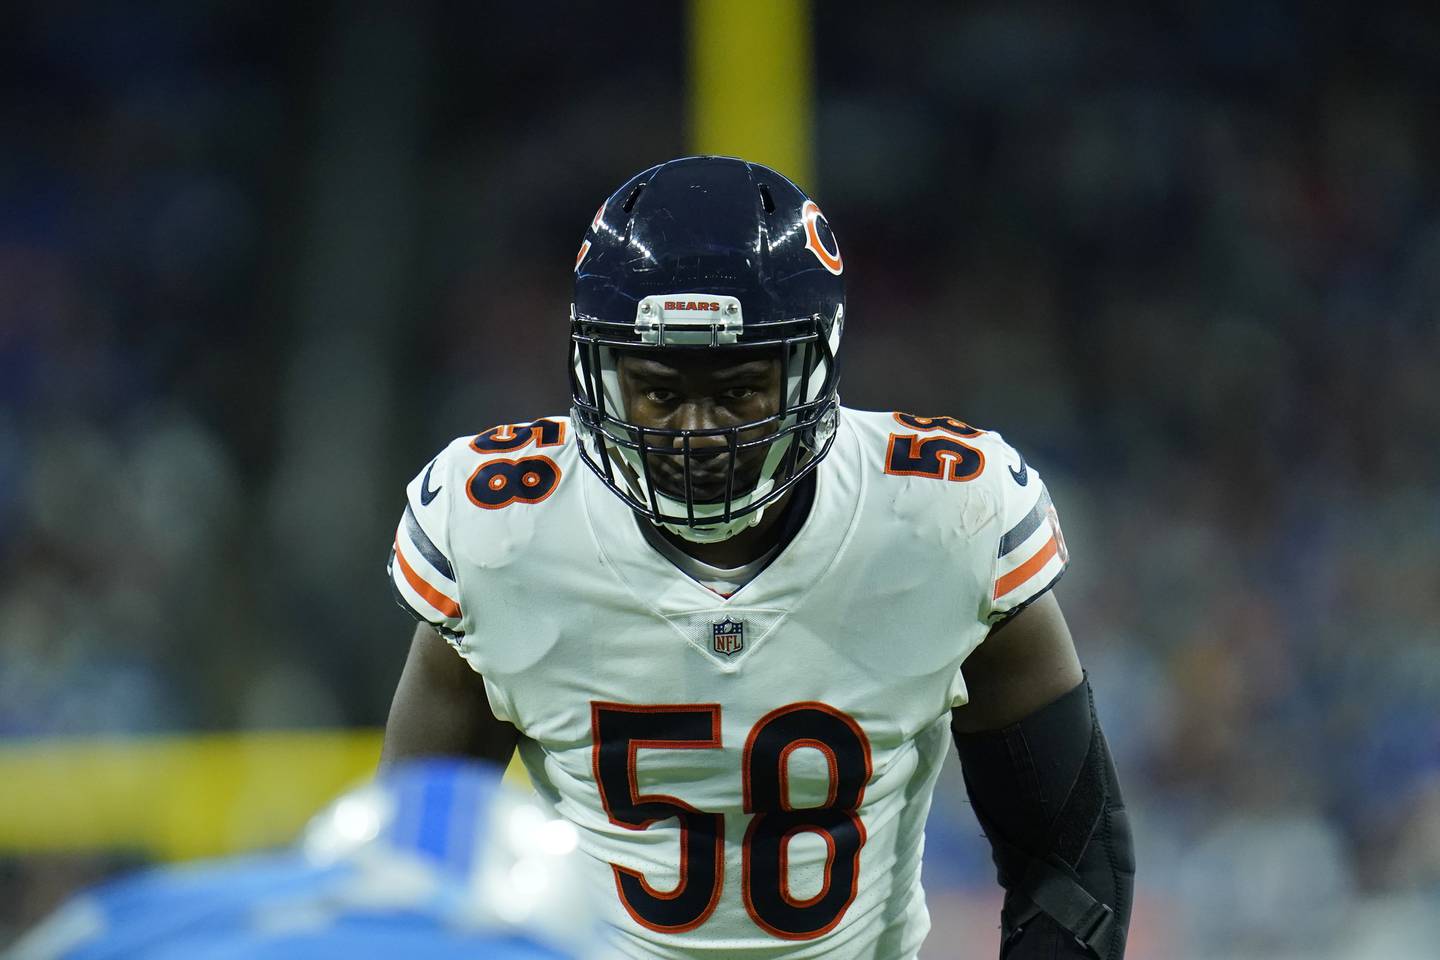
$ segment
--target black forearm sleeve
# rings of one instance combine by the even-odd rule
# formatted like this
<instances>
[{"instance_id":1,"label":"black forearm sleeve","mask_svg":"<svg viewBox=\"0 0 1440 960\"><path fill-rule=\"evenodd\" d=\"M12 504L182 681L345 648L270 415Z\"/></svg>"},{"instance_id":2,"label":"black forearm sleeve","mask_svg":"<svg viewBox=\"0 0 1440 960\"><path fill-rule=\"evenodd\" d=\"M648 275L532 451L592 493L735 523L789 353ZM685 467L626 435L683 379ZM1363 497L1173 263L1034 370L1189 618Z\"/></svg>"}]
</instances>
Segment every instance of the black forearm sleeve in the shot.
<instances>
[{"instance_id":1,"label":"black forearm sleeve","mask_svg":"<svg viewBox=\"0 0 1440 960\"><path fill-rule=\"evenodd\" d=\"M1112 760L1097 719L1088 680L1050 704L1004 730L955 735L966 783L974 809L991 844L999 881L1006 891L1002 920L1001 960L1063 960L1069 958L1116 960L1123 958L1131 908L1135 864L1129 825Z\"/></svg>"}]
</instances>

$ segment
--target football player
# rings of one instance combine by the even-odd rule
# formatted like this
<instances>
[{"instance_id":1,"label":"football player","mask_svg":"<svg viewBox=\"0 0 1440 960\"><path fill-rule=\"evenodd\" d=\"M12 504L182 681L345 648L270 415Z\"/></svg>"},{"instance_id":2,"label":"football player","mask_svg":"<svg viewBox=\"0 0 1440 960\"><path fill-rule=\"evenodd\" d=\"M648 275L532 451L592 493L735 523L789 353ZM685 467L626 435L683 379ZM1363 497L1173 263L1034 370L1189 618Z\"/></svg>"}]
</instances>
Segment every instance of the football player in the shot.
<instances>
[{"instance_id":1,"label":"football player","mask_svg":"<svg viewBox=\"0 0 1440 960\"><path fill-rule=\"evenodd\" d=\"M624 953L639 957L914 958L930 925L920 884L923 829L948 742L957 744L971 800L990 841L1005 897L1002 957L1121 957L1129 917L1133 871L1130 834L1115 774L1053 586L1069 561L1055 510L1040 474L997 434L949 417L861 411L839 406L837 355L846 321L841 250L820 207L774 169L726 157L689 157L657 165L626 182L596 212L577 255L570 325L571 413L494 427L452 442L411 482L389 567L397 599L420 619L386 727L385 759L451 752L505 760L516 747L542 797L577 827Z\"/></svg>"},{"instance_id":2,"label":"football player","mask_svg":"<svg viewBox=\"0 0 1440 960\"><path fill-rule=\"evenodd\" d=\"M431 760L395 765L373 781L344 794L311 821L300 843L291 850L155 869L107 883L72 900L1 956L9 960L218 960L242 956L254 960L354 960L405 957L420 960L598 960L593 895L578 871L574 826L544 811L528 793L501 783L500 769L481 764Z\"/></svg>"}]
</instances>

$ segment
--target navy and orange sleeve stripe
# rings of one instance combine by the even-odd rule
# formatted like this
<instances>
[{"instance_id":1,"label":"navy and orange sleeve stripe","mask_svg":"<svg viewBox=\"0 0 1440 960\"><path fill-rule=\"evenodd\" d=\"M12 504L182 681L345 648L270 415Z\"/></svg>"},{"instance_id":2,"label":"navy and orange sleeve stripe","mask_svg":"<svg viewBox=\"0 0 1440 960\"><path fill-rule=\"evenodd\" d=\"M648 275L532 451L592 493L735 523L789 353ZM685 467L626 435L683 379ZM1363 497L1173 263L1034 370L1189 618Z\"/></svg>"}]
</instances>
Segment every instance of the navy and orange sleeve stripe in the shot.
<instances>
[{"instance_id":1,"label":"navy and orange sleeve stripe","mask_svg":"<svg viewBox=\"0 0 1440 960\"><path fill-rule=\"evenodd\" d=\"M1056 511L1046 488L1032 469L1030 477L1036 495L1028 510L1008 525L1000 538L996 554L991 597L991 620L998 620L1019 609L1040 596L1057 582L1068 564L1068 554Z\"/></svg>"},{"instance_id":2,"label":"navy and orange sleeve stripe","mask_svg":"<svg viewBox=\"0 0 1440 960\"><path fill-rule=\"evenodd\" d=\"M399 569L405 583L431 608L437 611L447 618L459 618L460 608L457 600L451 598L425 581L407 561L404 553L397 542L394 548L393 558Z\"/></svg>"},{"instance_id":3,"label":"navy and orange sleeve stripe","mask_svg":"<svg viewBox=\"0 0 1440 960\"><path fill-rule=\"evenodd\" d=\"M407 504L402 520L402 524L408 536L426 562L442 577L450 583L455 583L455 576L450 562L424 531L415 515L412 507Z\"/></svg>"},{"instance_id":4,"label":"navy and orange sleeve stripe","mask_svg":"<svg viewBox=\"0 0 1440 960\"><path fill-rule=\"evenodd\" d=\"M419 619L432 625L447 635L458 634L463 617L453 565L445 553L420 524L412 507L407 505L396 533L388 567L393 593L402 606Z\"/></svg>"}]
</instances>

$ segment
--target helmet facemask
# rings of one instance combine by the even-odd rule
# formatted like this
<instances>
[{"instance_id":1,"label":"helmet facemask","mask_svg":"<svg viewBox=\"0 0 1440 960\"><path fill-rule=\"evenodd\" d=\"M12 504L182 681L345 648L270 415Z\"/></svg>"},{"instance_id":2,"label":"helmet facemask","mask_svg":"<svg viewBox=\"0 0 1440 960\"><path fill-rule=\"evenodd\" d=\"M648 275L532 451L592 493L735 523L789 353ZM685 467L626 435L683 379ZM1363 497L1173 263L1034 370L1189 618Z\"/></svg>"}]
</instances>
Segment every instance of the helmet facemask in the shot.
<instances>
[{"instance_id":1,"label":"helmet facemask","mask_svg":"<svg viewBox=\"0 0 1440 960\"><path fill-rule=\"evenodd\" d=\"M704 543L725 540L758 523L765 509L778 500L814 468L833 442L838 413L836 353L843 323L843 306L830 318L815 316L741 325L738 300L708 295L699 304L718 308L678 320L664 308L693 295L648 298L637 307L636 321L610 322L577 314L572 316L572 413L583 459L633 510L684 539ZM628 351L646 351L666 361L722 355L741 363L748 356L780 355L782 366L781 401L774 414L726 427L688 430L644 426L628 417L619 369L621 356ZM712 459L725 462L723 479L705 464Z\"/></svg>"}]
</instances>

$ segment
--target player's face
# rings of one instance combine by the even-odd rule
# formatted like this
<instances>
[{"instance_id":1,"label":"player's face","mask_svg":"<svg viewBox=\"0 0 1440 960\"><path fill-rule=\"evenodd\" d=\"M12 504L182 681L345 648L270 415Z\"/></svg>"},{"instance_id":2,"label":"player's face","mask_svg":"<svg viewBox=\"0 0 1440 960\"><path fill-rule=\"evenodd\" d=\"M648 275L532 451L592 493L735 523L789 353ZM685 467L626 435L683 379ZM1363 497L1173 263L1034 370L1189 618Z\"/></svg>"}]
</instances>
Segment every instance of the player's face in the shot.
<instances>
[{"instance_id":1,"label":"player's face","mask_svg":"<svg viewBox=\"0 0 1440 960\"><path fill-rule=\"evenodd\" d=\"M628 353L619 357L618 372L628 420L642 427L666 430L722 430L776 416L780 412L783 374L779 356L768 352L729 351L715 354L699 351L681 353L673 350ZM696 503L719 503L725 499L730 459L725 435L691 437L691 490ZM682 456L661 453L649 455L649 466L658 490L677 499L685 499L684 465ZM744 494L756 485L769 445L763 443L741 448L735 458L734 496ZM776 431L773 422L738 432L738 444L761 440ZM651 446L683 449L679 437L647 436Z\"/></svg>"}]
</instances>

